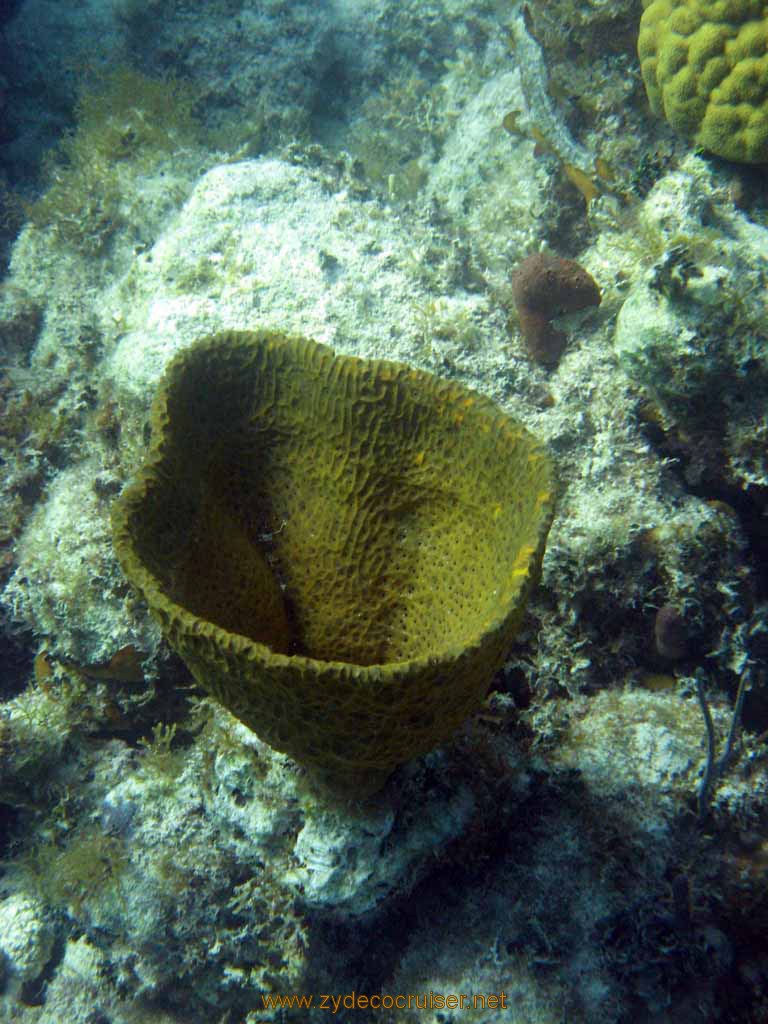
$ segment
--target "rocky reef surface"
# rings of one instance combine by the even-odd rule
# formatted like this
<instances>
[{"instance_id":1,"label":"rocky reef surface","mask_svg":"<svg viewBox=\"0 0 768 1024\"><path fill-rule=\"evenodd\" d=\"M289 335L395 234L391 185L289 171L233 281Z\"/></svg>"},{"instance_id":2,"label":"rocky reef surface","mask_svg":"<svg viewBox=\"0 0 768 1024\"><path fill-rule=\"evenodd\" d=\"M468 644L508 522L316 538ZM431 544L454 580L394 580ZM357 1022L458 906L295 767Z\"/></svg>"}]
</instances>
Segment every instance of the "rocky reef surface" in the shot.
<instances>
[{"instance_id":1,"label":"rocky reef surface","mask_svg":"<svg viewBox=\"0 0 768 1024\"><path fill-rule=\"evenodd\" d=\"M764 169L726 163L692 149L648 110L635 49L640 12L624 0L551 0L515 6L491 0L159 3L130 0L72 5L25 0L1 28L5 65L0 118L0 250L8 267L0 289L0 604L0 1019L30 1024L186 1024L327 1019L322 997L390 1000L337 1006L337 1020L529 1022L764 1020L768 1013L766 700L768 514L768 222ZM399 769L381 792L363 803L334 800L200 692L122 577L111 546L109 507L142 458L154 386L170 357L197 338L220 330L260 328L303 334L353 355L399 360L463 382L495 400L550 446L561 488L541 577L518 639L482 708L447 745ZM556 366L538 365L522 339L510 282L516 266L539 250L577 261L600 286L601 306L553 320L568 340ZM38 171L42 152L64 125L69 133ZM70 69L86 51L92 64L76 82ZM302 994L314 1004L278 1003Z\"/></svg>"}]
</instances>

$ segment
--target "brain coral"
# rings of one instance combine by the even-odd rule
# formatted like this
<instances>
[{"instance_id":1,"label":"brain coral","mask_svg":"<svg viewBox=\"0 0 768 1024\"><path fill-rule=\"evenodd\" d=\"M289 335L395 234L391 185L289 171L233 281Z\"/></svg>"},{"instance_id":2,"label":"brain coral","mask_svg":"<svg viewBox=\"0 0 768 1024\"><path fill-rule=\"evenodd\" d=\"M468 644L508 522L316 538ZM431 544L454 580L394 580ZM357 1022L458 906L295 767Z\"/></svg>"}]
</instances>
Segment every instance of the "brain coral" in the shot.
<instances>
[{"instance_id":1,"label":"brain coral","mask_svg":"<svg viewBox=\"0 0 768 1024\"><path fill-rule=\"evenodd\" d=\"M271 745L301 761L326 785L345 794L364 795L379 789L394 766L441 743L480 703L516 632L528 594L537 579L554 505L551 460L531 435L483 396L404 365L339 356L315 342L275 334L235 332L204 339L172 359L159 387L152 413L153 443L137 478L117 501L112 518L115 548L126 575L142 593L169 640L203 687Z\"/></svg>"},{"instance_id":2,"label":"brain coral","mask_svg":"<svg viewBox=\"0 0 768 1024\"><path fill-rule=\"evenodd\" d=\"M744 163L768 162L768 4L759 0L643 0L644 10L641 20L638 47L642 74L652 109L665 117L674 128L689 137L698 146L722 157Z\"/></svg>"}]
</instances>

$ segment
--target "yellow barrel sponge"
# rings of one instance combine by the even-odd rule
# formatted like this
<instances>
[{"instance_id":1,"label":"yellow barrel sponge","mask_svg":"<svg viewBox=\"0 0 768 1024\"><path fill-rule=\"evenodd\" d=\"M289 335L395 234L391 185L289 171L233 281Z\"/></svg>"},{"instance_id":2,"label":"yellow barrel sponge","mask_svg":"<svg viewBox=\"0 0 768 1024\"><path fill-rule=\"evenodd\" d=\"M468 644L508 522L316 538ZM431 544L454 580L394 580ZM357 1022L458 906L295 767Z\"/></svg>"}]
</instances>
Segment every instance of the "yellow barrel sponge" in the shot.
<instances>
[{"instance_id":1,"label":"yellow barrel sponge","mask_svg":"<svg viewBox=\"0 0 768 1024\"><path fill-rule=\"evenodd\" d=\"M638 50L643 78L651 106L655 113L664 115L671 125L703 149L730 160L745 163L768 163L768 4L759 0L643 0L644 11L641 17Z\"/></svg>"},{"instance_id":2,"label":"yellow barrel sponge","mask_svg":"<svg viewBox=\"0 0 768 1024\"><path fill-rule=\"evenodd\" d=\"M315 777L340 793L361 796L377 790L395 766L440 744L477 708L509 649L539 569L554 507L551 461L536 439L489 400L461 386L397 363L338 356L326 346L280 334L233 332L201 340L172 359L160 384L152 412L153 441L142 469L114 505L114 546L126 575L143 595L169 641L204 688L267 742L307 766Z\"/></svg>"}]
</instances>

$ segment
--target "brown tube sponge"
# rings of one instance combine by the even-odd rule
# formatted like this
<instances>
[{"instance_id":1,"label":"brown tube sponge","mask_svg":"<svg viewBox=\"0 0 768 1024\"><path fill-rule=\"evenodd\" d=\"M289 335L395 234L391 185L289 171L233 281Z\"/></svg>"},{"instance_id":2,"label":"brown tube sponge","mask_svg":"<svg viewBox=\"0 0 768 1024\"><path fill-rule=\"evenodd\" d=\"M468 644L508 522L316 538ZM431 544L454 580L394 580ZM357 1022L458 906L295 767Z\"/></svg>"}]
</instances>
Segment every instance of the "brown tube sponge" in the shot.
<instances>
[{"instance_id":1,"label":"brown tube sponge","mask_svg":"<svg viewBox=\"0 0 768 1024\"><path fill-rule=\"evenodd\" d=\"M522 333L530 354L535 361L546 366L556 365L565 347L566 339L565 333L553 327L550 321L558 315L577 311L592 305L597 306L601 300L599 287L590 274L575 261L556 257L548 253L535 253L528 257L517 267L512 276L512 291Z\"/></svg>"}]
</instances>

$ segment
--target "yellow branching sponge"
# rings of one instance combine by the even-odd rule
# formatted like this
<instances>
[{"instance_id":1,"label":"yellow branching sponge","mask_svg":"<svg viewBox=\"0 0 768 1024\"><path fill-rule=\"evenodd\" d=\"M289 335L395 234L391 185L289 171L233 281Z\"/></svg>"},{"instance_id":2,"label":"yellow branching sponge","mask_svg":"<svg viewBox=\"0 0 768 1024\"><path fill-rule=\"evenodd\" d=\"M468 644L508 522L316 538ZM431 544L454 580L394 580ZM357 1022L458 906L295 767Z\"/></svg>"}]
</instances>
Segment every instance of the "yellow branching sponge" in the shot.
<instances>
[{"instance_id":1,"label":"yellow branching sponge","mask_svg":"<svg viewBox=\"0 0 768 1024\"><path fill-rule=\"evenodd\" d=\"M640 23L638 49L643 79L653 112L664 116L674 128L691 139L697 146L722 157L742 163L768 163L768 3L757 0L643 0L644 11Z\"/></svg>"},{"instance_id":2,"label":"yellow branching sponge","mask_svg":"<svg viewBox=\"0 0 768 1024\"><path fill-rule=\"evenodd\" d=\"M265 332L234 332L203 339L172 359L160 384L152 412L153 441L144 466L116 503L113 515L114 546L127 577L141 592L168 639L203 687L270 745L293 756L326 785L343 794L362 797L379 789L395 766L440 744L479 706L513 639L530 592L537 579L554 507L552 462L537 440L489 400L465 388L400 364L343 357L312 341Z\"/></svg>"}]
</instances>

